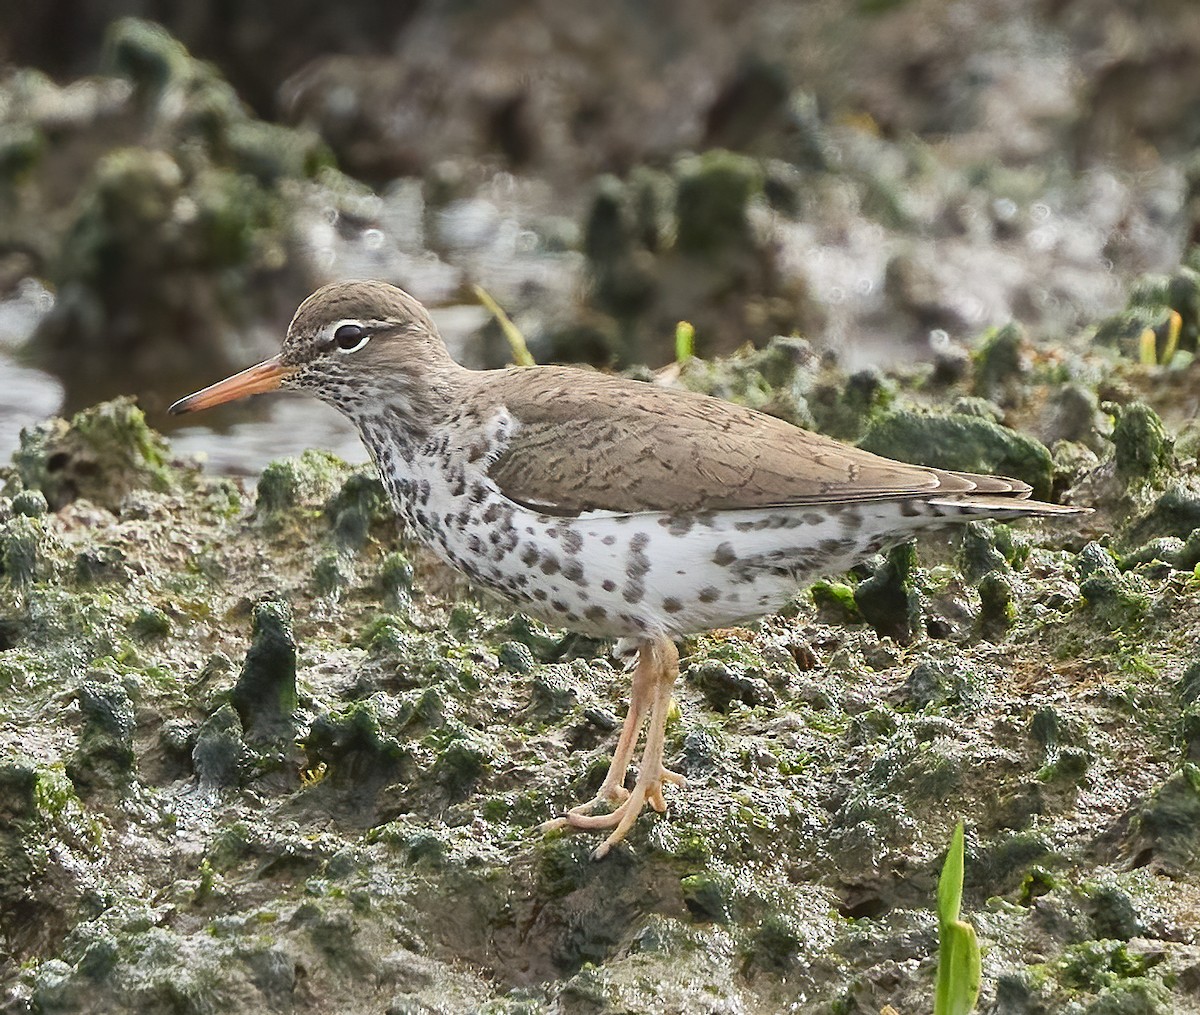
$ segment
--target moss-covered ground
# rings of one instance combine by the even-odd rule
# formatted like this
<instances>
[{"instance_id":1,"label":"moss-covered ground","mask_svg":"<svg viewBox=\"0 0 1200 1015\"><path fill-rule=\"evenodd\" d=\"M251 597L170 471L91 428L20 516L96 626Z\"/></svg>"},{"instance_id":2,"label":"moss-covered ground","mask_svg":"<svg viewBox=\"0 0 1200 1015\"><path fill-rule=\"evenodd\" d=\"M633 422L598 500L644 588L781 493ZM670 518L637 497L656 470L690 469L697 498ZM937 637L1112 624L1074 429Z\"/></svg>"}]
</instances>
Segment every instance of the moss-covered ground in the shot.
<instances>
[{"instance_id":1,"label":"moss-covered ground","mask_svg":"<svg viewBox=\"0 0 1200 1015\"><path fill-rule=\"evenodd\" d=\"M49 1012L864 1012L929 1010L936 949L935 882L954 823L967 821L965 913L983 942L984 1010L1011 1012L1178 1012L1200 1008L1200 537L1195 431L1171 421L1172 392L1190 370L1134 365L1102 350L1018 358L997 378L984 350L950 380L933 365L863 385L789 341L721 363L692 362L683 382L786 409L893 455L949 456L955 468L1004 467L1097 512L1065 523L971 524L961 538L935 537L800 592L786 615L687 641L667 757L689 780L664 817L647 814L608 860L591 861L592 836L539 832L538 825L599 786L630 681L612 647L538 625L474 593L399 532L373 473L316 451L269 466L254 490L178 461L130 402L109 403L29 432L4 478L0 510L0 918L7 1010ZM1111 389L1138 393L1145 401L1100 405Z\"/></svg>"}]
</instances>

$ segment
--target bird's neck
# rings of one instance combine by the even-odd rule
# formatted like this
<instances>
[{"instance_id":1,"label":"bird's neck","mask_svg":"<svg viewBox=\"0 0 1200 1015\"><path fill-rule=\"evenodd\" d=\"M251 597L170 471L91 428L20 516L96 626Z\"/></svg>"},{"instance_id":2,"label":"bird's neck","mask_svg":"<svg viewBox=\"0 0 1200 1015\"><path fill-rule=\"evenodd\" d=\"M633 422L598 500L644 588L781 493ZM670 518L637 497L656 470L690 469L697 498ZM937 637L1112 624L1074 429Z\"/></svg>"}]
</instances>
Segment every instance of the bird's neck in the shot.
<instances>
[{"instance_id":1,"label":"bird's neck","mask_svg":"<svg viewBox=\"0 0 1200 1015\"><path fill-rule=\"evenodd\" d=\"M356 425L365 444L382 471L409 471L416 460L427 455L439 432L444 434L449 422L459 417L476 386L477 372L466 369L446 357L445 363L423 364L420 374L398 370L351 408L341 407Z\"/></svg>"}]
</instances>

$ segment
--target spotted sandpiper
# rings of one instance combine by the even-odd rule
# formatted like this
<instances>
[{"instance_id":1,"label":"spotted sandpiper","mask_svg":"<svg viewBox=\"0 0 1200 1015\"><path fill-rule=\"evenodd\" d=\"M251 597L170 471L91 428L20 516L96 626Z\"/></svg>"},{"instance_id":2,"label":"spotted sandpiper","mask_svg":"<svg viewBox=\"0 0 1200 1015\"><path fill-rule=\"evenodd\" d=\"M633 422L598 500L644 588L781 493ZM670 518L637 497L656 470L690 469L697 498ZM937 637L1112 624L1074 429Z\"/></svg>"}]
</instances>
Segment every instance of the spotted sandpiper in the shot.
<instances>
[{"instance_id":1,"label":"spotted sandpiper","mask_svg":"<svg viewBox=\"0 0 1200 1015\"><path fill-rule=\"evenodd\" d=\"M452 360L425 308L409 294L383 281L352 281L326 285L300 304L279 354L173 404L171 413L186 413L277 388L304 389L337 408L356 425L400 516L442 559L520 610L550 623L602 637L633 639L638 647L630 705L608 773L595 797L548 824L611 830L594 855L600 857L624 838L646 803L665 812L664 784L685 781L664 766L665 725L678 668L676 637L776 612L810 577L839 572L926 527L972 519L1075 514L1086 510L1029 500L1030 487L1016 480L946 471L892 461L712 397L573 368L546 365L473 372ZM623 784L648 713L650 726L632 791Z\"/></svg>"}]
</instances>

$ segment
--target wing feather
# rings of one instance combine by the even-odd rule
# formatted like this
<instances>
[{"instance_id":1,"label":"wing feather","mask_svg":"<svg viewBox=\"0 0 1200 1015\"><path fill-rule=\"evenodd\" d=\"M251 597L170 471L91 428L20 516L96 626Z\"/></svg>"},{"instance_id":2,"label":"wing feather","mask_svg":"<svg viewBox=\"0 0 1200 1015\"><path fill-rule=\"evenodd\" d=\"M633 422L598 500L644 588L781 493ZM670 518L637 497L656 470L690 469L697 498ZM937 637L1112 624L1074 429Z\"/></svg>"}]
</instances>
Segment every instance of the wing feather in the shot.
<instances>
[{"instance_id":1,"label":"wing feather","mask_svg":"<svg viewBox=\"0 0 1200 1015\"><path fill-rule=\"evenodd\" d=\"M978 493L1028 497L1028 487L1019 481L949 472L890 460L802 429L756 411L699 394L571 368L539 367L485 373L471 403L478 414L503 400L515 424L509 444L489 466L489 474L508 498L552 513L714 510L847 503Z\"/></svg>"}]
</instances>

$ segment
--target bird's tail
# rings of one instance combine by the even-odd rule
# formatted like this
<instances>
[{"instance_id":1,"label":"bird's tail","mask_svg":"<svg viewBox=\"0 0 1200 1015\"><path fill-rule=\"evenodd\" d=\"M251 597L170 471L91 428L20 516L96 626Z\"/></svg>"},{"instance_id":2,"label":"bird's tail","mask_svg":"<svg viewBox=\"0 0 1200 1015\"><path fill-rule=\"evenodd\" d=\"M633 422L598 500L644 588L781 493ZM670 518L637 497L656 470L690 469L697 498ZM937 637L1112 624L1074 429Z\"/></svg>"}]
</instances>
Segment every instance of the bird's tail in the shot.
<instances>
[{"instance_id":1,"label":"bird's tail","mask_svg":"<svg viewBox=\"0 0 1200 1015\"><path fill-rule=\"evenodd\" d=\"M968 496L936 498L928 501L930 507L946 515L955 514L1003 519L1037 516L1080 516L1092 513L1091 508L1068 505L1061 505L1009 496L967 495Z\"/></svg>"}]
</instances>

